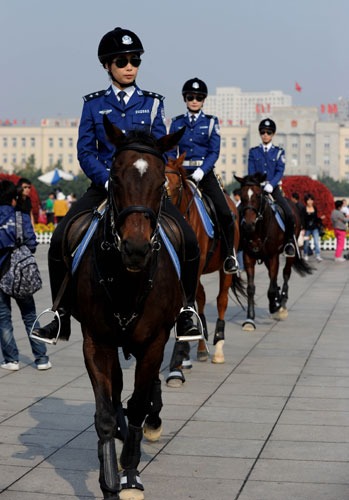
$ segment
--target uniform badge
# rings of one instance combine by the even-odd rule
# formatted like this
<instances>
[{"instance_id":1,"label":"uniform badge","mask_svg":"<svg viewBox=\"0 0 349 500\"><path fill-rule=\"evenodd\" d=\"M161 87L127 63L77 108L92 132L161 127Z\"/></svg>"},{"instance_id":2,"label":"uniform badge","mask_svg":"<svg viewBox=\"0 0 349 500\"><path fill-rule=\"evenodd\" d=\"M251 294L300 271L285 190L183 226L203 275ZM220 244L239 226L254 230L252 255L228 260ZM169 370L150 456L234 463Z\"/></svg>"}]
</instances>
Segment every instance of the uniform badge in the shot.
<instances>
[{"instance_id":1,"label":"uniform badge","mask_svg":"<svg viewBox=\"0 0 349 500\"><path fill-rule=\"evenodd\" d=\"M270 125L270 121L268 120L267 120L264 122L265 126L269 126Z\"/></svg>"},{"instance_id":2,"label":"uniform badge","mask_svg":"<svg viewBox=\"0 0 349 500\"><path fill-rule=\"evenodd\" d=\"M218 133L216 134L220 136L220 129L218 124L215 124L215 132Z\"/></svg>"},{"instance_id":3,"label":"uniform badge","mask_svg":"<svg viewBox=\"0 0 349 500\"><path fill-rule=\"evenodd\" d=\"M129 45L133 43L133 41L131 37L127 35L126 35L122 37L122 43L126 45Z\"/></svg>"},{"instance_id":4,"label":"uniform badge","mask_svg":"<svg viewBox=\"0 0 349 500\"><path fill-rule=\"evenodd\" d=\"M286 160L284 155L282 155L281 158L283 163L286 163Z\"/></svg>"},{"instance_id":5,"label":"uniform badge","mask_svg":"<svg viewBox=\"0 0 349 500\"><path fill-rule=\"evenodd\" d=\"M109 95L111 92L111 90L107 90L105 93L105 95Z\"/></svg>"},{"instance_id":6,"label":"uniform badge","mask_svg":"<svg viewBox=\"0 0 349 500\"><path fill-rule=\"evenodd\" d=\"M105 115L104 114L106 115L112 112L112 109L106 109L105 110L101 110L100 109L99 114Z\"/></svg>"},{"instance_id":7,"label":"uniform badge","mask_svg":"<svg viewBox=\"0 0 349 500\"><path fill-rule=\"evenodd\" d=\"M198 82L194 82L192 85L193 88L198 89L199 87L199 83Z\"/></svg>"}]
</instances>

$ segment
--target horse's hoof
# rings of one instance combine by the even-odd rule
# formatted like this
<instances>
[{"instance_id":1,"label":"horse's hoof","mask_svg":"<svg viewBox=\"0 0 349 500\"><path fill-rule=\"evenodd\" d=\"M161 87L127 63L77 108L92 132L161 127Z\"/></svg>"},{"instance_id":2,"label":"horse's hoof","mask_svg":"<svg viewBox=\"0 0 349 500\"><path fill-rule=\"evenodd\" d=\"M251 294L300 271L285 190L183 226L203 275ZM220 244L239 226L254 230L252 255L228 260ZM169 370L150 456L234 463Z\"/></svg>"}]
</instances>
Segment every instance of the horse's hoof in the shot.
<instances>
[{"instance_id":1,"label":"horse's hoof","mask_svg":"<svg viewBox=\"0 0 349 500\"><path fill-rule=\"evenodd\" d=\"M212 358L211 362L217 364L221 364L225 363L225 360L224 355L218 355L214 354L214 356Z\"/></svg>"},{"instance_id":2,"label":"horse's hoof","mask_svg":"<svg viewBox=\"0 0 349 500\"><path fill-rule=\"evenodd\" d=\"M186 374L190 374L191 372L192 366L193 368L190 358L187 360L183 360L181 365L183 372L184 370Z\"/></svg>"},{"instance_id":3,"label":"horse's hoof","mask_svg":"<svg viewBox=\"0 0 349 500\"><path fill-rule=\"evenodd\" d=\"M208 360L209 356L206 350L204 351L197 351L197 360L201 362L204 362Z\"/></svg>"},{"instance_id":4,"label":"horse's hoof","mask_svg":"<svg viewBox=\"0 0 349 500\"><path fill-rule=\"evenodd\" d=\"M120 496L120 500L144 500L144 495L143 491L136 489L123 489L125 490L121 490L119 496Z\"/></svg>"},{"instance_id":5,"label":"horse's hoof","mask_svg":"<svg viewBox=\"0 0 349 500\"><path fill-rule=\"evenodd\" d=\"M274 320L278 321L282 319L280 311L280 309L279 309L273 313L270 314L270 318Z\"/></svg>"},{"instance_id":6,"label":"horse's hoof","mask_svg":"<svg viewBox=\"0 0 349 500\"><path fill-rule=\"evenodd\" d=\"M146 439L151 442L155 442L159 440L162 434L162 425L161 425L156 429L154 429L145 423L143 429L143 434Z\"/></svg>"},{"instance_id":7,"label":"horse's hoof","mask_svg":"<svg viewBox=\"0 0 349 500\"><path fill-rule=\"evenodd\" d=\"M245 331L254 331L256 328L255 322L253 320L249 319L250 320L246 320L242 325L242 330Z\"/></svg>"},{"instance_id":8,"label":"horse's hoof","mask_svg":"<svg viewBox=\"0 0 349 500\"><path fill-rule=\"evenodd\" d=\"M166 383L168 387L173 388L181 388L185 381L185 378L181 370L177 369L170 372L166 380Z\"/></svg>"},{"instance_id":9,"label":"horse's hoof","mask_svg":"<svg viewBox=\"0 0 349 500\"><path fill-rule=\"evenodd\" d=\"M288 315L288 311L287 308L281 307L279 311L279 315L281 320L283 320L287 319Z\"/></svg>"}]
</instances>

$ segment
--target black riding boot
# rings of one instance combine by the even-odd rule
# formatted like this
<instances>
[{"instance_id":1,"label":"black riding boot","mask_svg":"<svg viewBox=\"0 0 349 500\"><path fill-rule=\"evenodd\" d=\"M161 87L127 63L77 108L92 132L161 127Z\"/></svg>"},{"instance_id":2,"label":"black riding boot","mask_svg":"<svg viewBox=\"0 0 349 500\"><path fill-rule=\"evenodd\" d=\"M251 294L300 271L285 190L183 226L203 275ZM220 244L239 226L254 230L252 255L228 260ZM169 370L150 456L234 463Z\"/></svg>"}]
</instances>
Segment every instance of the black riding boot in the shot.
<instances>
[{"instance_id":1,"label":"black riding boot","mask_svg":"<svg viewBox=\"0 0 349 500\"><path fill-rule=\"evenodd\" d=\"M285 224L286 228L285 229L285 240L286 242L284 248L284 252L283 252L285 257L295 257L296 253L295 243L294 232L294 224L293 220L288 220L286 217Z\"/></svg>"},{"instance_id":2,"label":"black riding boot","mask_svg":"<svg viewBox=\"0 0 349 500\"><path fill-rule=\"evenodd\" d=\"M221 225L223 233L223 237L226 248L226 257L223 264L223 270L225 274L236 274L239 270L239 265L236 256L234 247L235 225L234 221L227 226Z\"/></svg>"},{"instance_id":3,"label":"black riding boot","mask_svg":"<svg viewBox=\"0 0 349 500\"><path fill-rule=\"evenodd\" d=\"M196 258L190 261L185 261L182 265L182 269L181 278L187 301L187 305L195 310L196 291L197 289L199 267L200 265L200 251ZM177 320L177 337L188 336L199 336L201 333L198 328L193 322L193 313L189 311L183 311L179 316Z\"/></svg>"},{"instance_id":4,"label":"black riding boot","mask_svg":"<svg viewBox=\"0 0 349 500\"><path fill-rule=\"evenodd\" d=\"M63 261L49 257L48 262L52 297L53 303L58 293L67 271L67 269ZM66 289L62 297L57 310L60 317L61 327L59 337L62 340L68 341L71 333L70 316L71 316L69 294L67 289ZM52 343L52 340L56 339L59 332L59 326L58 319L55 317L50 323L43 327L35 328L31 334L34 335L36 340ZM70 287L68 282L67 288Z\"/></svg>"}]
</instances>

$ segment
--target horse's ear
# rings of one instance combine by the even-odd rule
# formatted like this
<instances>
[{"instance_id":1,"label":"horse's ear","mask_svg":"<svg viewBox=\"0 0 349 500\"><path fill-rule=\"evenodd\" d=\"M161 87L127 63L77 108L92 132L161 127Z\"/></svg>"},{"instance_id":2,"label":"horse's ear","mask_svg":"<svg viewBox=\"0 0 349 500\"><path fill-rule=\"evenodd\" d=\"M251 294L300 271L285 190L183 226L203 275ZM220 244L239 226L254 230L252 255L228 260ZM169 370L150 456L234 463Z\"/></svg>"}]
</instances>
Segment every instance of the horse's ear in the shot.
<instances>
[{"instance_id":1,"label":"horse's ear","mask_svg":"<svg viewBox=\"0 0 349 500\"><path fill-rule=\"evenodd\" d=\"M103 121L104 127L106 134L108 140L117 147L120 147L124 141L126 136L125 135L120 129L111 123L106 114L104 114L103 117Z\"/></svg>"},{"instance_id":2,"label":"horse's ear","mask_svg":"<svg viewBox=\"0 0 349 500\"><path fill-rule=\"evenodd\" d=\"M239 177L235 175L234 174L234 177L241 185L243 181L243 178Z\"/></svg>"},{"instance_id":3,"label":"horse's ear","mask_svg":"<svg viewBox=\"0 0 349 500\"><path fill-rule=\"evenodd\" d=\"M174 133L164 136L157 140L157 144L161 152L164 153L171 150L172 149L176 146L182 137L185 131L186 126L181 128L181 129Z\"/></svg>"},{"instance_id":4,"label":"horse's ear","mask_svg":"<svg viewBox=\"0 0 349 500\"><path fill-rule=\"evenodd\" d=\"M182 165L184 160L186 156L186 152L183 153L183 154L179 156L178 161L180 165Z\"/></svg>"}]
</instances>

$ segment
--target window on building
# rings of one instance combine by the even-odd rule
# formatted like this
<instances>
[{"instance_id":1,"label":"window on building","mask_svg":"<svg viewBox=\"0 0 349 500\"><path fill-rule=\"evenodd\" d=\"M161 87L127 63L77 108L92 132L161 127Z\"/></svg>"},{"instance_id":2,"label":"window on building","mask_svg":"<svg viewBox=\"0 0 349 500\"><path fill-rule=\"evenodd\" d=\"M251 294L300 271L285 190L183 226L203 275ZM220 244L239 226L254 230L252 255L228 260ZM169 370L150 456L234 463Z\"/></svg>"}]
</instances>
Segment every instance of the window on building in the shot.
<instances>
[{"instance_id":1,"label":"window on building","mask_svg":"<svg viewBox=\"0 0 349 500\"><path fill-rule=\"evenodd\" d=\"M53 164L53 154L49 154L48 156L48 160L49 166L52 166Z\"/></svg>"},{"instance_id":2,"label":"window on building","mask_svg":"<svg viewBox=\"0 0 349 500\"><path fill-rule=\"evenodd\" d=\"M345 148L349 148L349 138L345 138Z\"/></svg>"},{"instance_id":3,"label":"window on building","mask_svg":"<svg viewBox=\"0 0 349 500\"><path fill-rule=\"evenodd\" d=\"M69 137L71 138L68 138L68 145L70 148L73 147L73 138Z\"/></svg>"},{"instance_id":4,"label":"window on building","mask_svg":"<svg viewBox=\"0 0 349 500\"><path fill-rule=\"evenodd\" d=\"M221 143L222 148L225 148L226 146L226 139L224 138L222 138Z\"/></svg>"},{"instance_id":5,"label":"window on building","mask_svg":"<svg viewBox=\"0 0 349 500\"><path fill-rule=\"evenodd\" d=\"M312 146L311 143L307 142L305 145L306 149L311 149Z\"/></svg>"},{"instance_id":6,"label":"window on building","mask_svg":"<svg viewBox=\"0 0 349 500\"><path fill-rule=\"evenodd\" d=\"M310 154L306 154L305 157L305 159L306 165L310 165L311 163L312 156Z\"/></svg>"},{"instance_id":7,"label":"window on building","mask_svg":"<svg viewBox=\"0 0 349 500\"><path fill-rule=\"evenodd\" d=\"M237 158L236 155L232 155L231 160L231 162L234 166L237 162Z\"/></svg>"},{"instance_id":8,"label":"window on building","mask_svg":"<svg viewBox=\"0 0 349 500\"><path fill-rule=\"evenodd\" d=\"M63 154L59 154L58 156L58 160L62 165L63 161Z\"/></svg>"},{"instance_id":9,"label":"window on building","mask_svg":"<svg viewBox=\"0 0 349 500\"><path fill-rule=\"evenodd\" d=\"M349 155L346 155L345 158L345 164L348 165L349 165Z\"/></svg>"},{"instance_id":10,"label":"window on building","mask_svg":"<svg viewBox=\"0 0 349 500\"><path fill-rule=\"evenodd\" d=\"M35 142L36 142L34 137L33 136L30 140L31 147L35 147Z\"/></svg>"},{"instance_id":11,"label":"window on building","mask_svg":"<svg viewBox=\"0 0 349 500\"><path fill-rule=\"evenodd\" d=\"M12 146L15 147L17 146L17 139L18 138L14 137L12 139Z\"/></svg>"},{"instance_id":12,"label":"window on building","mask_svg":"<svg viewBox=\"0 0 349 500\"><path fill-rule=\"evenodd\" d=\"M26 155L24 154L22 154L21 159L21 163L23 166L26 162Z\"/></svg>"},{"instance_id":13,"label":"window on building","mask_svg":"<svg viewBox=\"0 0 349 500\"><path fill-rule=\"evenodd\" d=\"M7 137L3 137L3 147L7 147L8 143Z\"/></svg>"},{"instance_id":14,"label":"window on building","mask_svg":"<svg viewBox=\"0 0 349 500\"><path fill-rule=\"evenodd\" d=\"M58 145L61 149L63 146L63 138L58 138Z\"/></svg>"},{"instance_id":15,"label":"window on building","mask_svg":"<svg viewBox=\"0 0 349 500\"><path fill-rule=\"evenodd\" d=\"M247 139L246 138L242 138L242 144L243 148L246 148L247 146Z\"/></svg>"},{"instance_id":16,"label":"window on building","mask_svg":"<svg viewBox=\"0 0 349 500\"><path fill-rule=\"evenodd\" d=\"M7 164L8 159L6 154L4 154L3 157L3 164Z\"/></svg>"},{"instance_id":17,"label":"window on building","mask_svg":"<svg viewBox=\"0 0 349 500\"><path fill-rule=\"evenodd\" d=\"M293 149L297 149L298 147L298 143L296 142L292 142L292 147Z\"/></svg>"},{"instance_id":18,"label":"window on building","mask_svg":"<svg viewBox=\"0 0 349 500\"><path fill-rule=\"evenodd\" d=\"M13 154L12 157L12 164L16 165L17 161L17 157L16 154Z\"/></svg>"},{"instance_id":19,"label":"window on building","mask_svg":"<svg viewBox=\"0 0 349 500\"><path fill-rule=\"evenodd\" d=\"M345 172L345 180L348 181L349 181L349 172Z\"/></svg>"},{"instance_id":20,"label":"window on building","mask_svg":"<svg viewBox=\"0 0 349 500\"><path fill-rule=\"evenodd\" d=\"M224 164L225 166L226 162L226 155L222 154L224 155L221 155L221 160L222 164Z\"/></svg>"},{"instance_id":21,"label":"window on building","mask_svg":"<svg viewBox=\"0 0 349 500\"><path fill-rule=\"evenodd\" d=\"M329 149L330 147L330 138L329 136L325 136L324 139L324 149Z\"/></svg>"},{"instance_id":22,"label":"window on building","mask_svg":"<svg viewBox=\"0 0 349 500\"><path fill-rule=\"evenodd\" d=\"M53 146L53 138L48 138L48 144L51 149Z\"/></svg>"},{"instance_id":23,"label":"window on building","mask_svg":"<svg viewBox=\"0 0 349 500\"><path fill-rule=\"evenodd\" d=\"M22 147L26 147L26 138L24 137L21 138L21 143Z\"/></svg>"},{"instance_id":24,"label":"window on building","mask_svg":"<svg viewBox=\"0 0 349 500\"><path fill-rule=\"evenodd\" d=\"M231 146L234 148L236 148L237 143L236 138L232 138L231 141Z\"/></svg>"},{"instance_id":25,"label":"window on building","mask_svg":"<svg viewBox=\"0 0 349 500\"><path fill-rule=\"evenodd\" d=\"M225 184L226 180L226 171L221 171L220 175L221 175L222 180Z\"/></svg>"},{"instance_id":26,"label":"window on building","mask_svg":"<svg viewBox=\"0 0 349 500\"><path fill-rule=\"evenodd\" d=\"M69 164L72 164L73 162L73 155L71 154L68 155L68 160Z\"/></svg>"},{"instance_id":27,"label":"window on building","mask_svg":"<svg viewBox=\"0 0 349 500\"><path fill-rule=\"evenodd\" d=\"M324 155L324 165L329 165L330 163L330 156L328 155Z\"/></svg>"},{"instance_id":28,"label":"window on building","mask_svg":"<svg viewBox=\"0 0 349 500\"><path fill-rule=\"evenodd\" d=\"M244 154L242 156L242 163L245 165L247 162L247 156L248 155Z\"/></svg>"}]
</instances>

